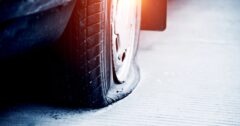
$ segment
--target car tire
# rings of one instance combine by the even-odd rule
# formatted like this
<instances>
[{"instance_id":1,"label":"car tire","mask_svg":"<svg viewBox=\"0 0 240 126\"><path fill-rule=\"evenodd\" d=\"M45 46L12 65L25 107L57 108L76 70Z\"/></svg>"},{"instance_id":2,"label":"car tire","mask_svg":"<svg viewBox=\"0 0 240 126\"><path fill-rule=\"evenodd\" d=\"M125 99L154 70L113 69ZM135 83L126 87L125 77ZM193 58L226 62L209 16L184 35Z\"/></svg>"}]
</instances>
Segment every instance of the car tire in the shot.
<instances>
[{"instance_id":1,"label":"car tire","mask_svg":"<svg viewBox=\"0 0 240 126\"><path fill-rule=\"evenodd\" d=\"M81 105L89 107L102 107L112 103L126 96L135 88L137 83L139 79L139 74L137 65L135 63L135 58L137 50L138 43L138 39L140 28L140 5L138 5L137 24L135 36L134 53L130 63L131 67L127 75L131 75L132 81L127 82L127 81L120 83L116 79L113 62L113 56L111 36L111 25L110 21L111 9L111 0L77 0L76 5L74 9L71 17L66 29L61 38L58 46L58 50L61 55L63 59L65 64L65 68L64 85L62 90L64 99L68 102L74 105ZM120 89L122 91L117 91ZM127 88L129 89L122 89Z\"/></svg>"}]
</instances>

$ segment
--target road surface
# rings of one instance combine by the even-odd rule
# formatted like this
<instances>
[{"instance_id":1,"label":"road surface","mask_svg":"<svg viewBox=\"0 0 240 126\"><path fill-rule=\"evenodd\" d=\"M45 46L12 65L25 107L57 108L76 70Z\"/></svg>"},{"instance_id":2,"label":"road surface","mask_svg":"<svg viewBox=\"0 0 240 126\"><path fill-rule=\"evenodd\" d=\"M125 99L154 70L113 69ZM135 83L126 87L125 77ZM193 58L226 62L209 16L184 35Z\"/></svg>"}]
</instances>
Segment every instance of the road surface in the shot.
<instances>
[{"instance_id":1,"label":"road surface","mask_svg":"<svg viewBox=\"0 0 240 126\"><path fill-rule=\"evenodd\" d=\"M128 97L121 101L106 108L94 110L78 109L67 109L36 105L26 105L12 108L5 112L0 114L0 126L96 126L194 126L240 126L240 14L240 0L169 0L169 9L168 26L166 32L158 32L142 31L140 41L140 51L137 59L141 69L141 80L136 90Z\"/></svg>"}]
</instances>

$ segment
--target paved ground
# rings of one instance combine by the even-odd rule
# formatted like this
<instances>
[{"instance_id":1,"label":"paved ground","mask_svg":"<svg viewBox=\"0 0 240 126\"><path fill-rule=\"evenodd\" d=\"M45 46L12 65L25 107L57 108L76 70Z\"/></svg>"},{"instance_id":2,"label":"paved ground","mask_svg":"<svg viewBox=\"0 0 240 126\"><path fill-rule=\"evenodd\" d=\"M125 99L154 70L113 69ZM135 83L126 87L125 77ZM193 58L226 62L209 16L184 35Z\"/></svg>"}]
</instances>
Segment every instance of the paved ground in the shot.
<instances>
[{"instance_id":1,"label":"paved ground","mask_svg":"<svg viewBox=\"0 0 240 126\"><path fill-rule=\"evenodd\" d=\"M169 9L169 19L167 31L163 33L142 31L141 36L141 45L138 60L141 70L141 81L137 89L127 98L113 105L103 109L97 110L71 110L32 105L16 108L0 116L0 126L70 126L121 126L125 125L132 126L161 126L169 125L180 126L178 125L190 126L197 125L202 126L207 125L236 126L240 126L240 33L240 7L240 0L170 0Z\"/></svg>"}]
</instances>

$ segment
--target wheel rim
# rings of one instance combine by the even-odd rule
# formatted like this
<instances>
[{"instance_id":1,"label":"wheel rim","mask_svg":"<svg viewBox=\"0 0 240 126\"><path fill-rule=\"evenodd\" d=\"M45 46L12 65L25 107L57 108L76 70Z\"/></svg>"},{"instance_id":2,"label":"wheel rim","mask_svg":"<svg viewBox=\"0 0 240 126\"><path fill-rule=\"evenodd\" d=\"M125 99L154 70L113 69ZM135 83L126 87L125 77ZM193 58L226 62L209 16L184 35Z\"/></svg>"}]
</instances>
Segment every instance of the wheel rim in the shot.
<instances>
[{"instance_id":1,"label":"wheel rim","mask_svg":"<svg viewBox=\"0 0 240 126\"><path fill-rule=\"evenodd\" d=\"M137 21L137 10L138 12L137 5L137 0L112 0L111 23L111 33L112 39L111 37L112 44L113 64L115 79L117 83L124 83L127 77L130 70L130 69L134 55L136 43Z\"/></svg>"}]
</instances>

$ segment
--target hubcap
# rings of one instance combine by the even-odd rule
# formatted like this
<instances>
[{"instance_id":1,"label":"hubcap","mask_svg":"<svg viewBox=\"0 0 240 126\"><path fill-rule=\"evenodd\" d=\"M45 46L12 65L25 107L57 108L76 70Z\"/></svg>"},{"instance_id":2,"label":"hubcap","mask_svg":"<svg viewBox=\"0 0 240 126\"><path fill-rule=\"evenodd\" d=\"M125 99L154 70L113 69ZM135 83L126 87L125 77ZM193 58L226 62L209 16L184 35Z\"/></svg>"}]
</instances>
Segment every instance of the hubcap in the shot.
<instances>
[{"instance_id":1,"label":"hubcap","mask_svg":"<svg viewBox=\"0 0 240 126\"><path fill-rule=\"evenodd\" d=\"M137 0L112 0L111 23L112 46L113 56L113 63L115 78L118 83L122 83L125 81L127 77L132 63L131 64L134 54L134 49L136 42L135 43L136 38L137 18Z\"/></svg>"}]
</instances>

